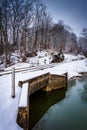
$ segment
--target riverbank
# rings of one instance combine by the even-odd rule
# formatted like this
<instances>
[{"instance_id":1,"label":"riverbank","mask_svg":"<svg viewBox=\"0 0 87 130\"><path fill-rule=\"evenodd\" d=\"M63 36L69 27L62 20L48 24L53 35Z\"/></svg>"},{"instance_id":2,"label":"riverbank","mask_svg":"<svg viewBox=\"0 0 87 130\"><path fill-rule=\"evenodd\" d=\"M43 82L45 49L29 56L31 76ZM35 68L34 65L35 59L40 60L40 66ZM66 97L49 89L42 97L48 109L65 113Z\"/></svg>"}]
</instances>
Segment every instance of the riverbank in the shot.
<instances>
[{"instance_id":1,"label":"riverbank","mask_svg":"<svg viewBox=\"0 0 87 130\"><path fill-rule=\"evenodd\" d=\"M69 81L82 78L83 76L87 76L87 72L80 72L79 74L81 75L75 76L74 76L67 80Z\"/></svg>"}]
</instances>

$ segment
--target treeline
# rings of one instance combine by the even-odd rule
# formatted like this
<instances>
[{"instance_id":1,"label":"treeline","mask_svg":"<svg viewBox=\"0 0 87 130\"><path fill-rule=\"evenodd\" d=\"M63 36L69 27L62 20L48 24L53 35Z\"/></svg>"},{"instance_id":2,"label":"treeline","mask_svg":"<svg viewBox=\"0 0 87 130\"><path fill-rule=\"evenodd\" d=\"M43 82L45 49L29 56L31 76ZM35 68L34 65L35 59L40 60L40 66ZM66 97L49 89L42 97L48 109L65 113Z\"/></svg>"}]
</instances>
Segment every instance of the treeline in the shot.
<instances>
[{"instance_id":1,"label":"treeline","mask_svg":"<svg viewBox=\"0 0 87 130\"><path fill-rule=\"evenodd\" d=\"M0 0L0 55L4 54L5 56L5 61L7 61L7 56L8 58L9 53L15 50L19 50L21 52L29 51L29 50L33 51L45 49L54 49L61 52L74 52L72 53L84 52L86 55L87 47L87 30L85 27L82 32L82 38L81 36L78 40L77 38L75 34L75 33L72 32L71 27L68 26L63 23L63 21L58 21L58 23L54 23L52 18L50 14L48 14L46 7L40 0Z\"/></svg>"}]
</instances>

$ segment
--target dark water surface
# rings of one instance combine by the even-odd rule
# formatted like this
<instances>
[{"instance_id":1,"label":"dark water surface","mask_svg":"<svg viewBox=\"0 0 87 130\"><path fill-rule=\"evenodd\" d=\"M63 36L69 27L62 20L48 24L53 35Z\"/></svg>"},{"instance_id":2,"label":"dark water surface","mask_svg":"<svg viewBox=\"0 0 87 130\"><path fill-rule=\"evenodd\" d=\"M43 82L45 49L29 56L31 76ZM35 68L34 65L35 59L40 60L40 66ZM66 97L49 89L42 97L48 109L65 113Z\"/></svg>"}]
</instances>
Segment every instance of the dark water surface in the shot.
<instances>
[{"instance_id":1,"label":"dark water surface","mask_svg":"<svg viewBox=\"0 0 87 130\"><path fill-rule=\"evenodd\" d=\"M30 129L35 130L87 130L87 77L82 77L84 78L72 81L69 82L67 88L62 89L54 91L47 93L39 91L34 94L30 96L30 120L29 125L30 123Z\"/></svg>"}]
</instances>

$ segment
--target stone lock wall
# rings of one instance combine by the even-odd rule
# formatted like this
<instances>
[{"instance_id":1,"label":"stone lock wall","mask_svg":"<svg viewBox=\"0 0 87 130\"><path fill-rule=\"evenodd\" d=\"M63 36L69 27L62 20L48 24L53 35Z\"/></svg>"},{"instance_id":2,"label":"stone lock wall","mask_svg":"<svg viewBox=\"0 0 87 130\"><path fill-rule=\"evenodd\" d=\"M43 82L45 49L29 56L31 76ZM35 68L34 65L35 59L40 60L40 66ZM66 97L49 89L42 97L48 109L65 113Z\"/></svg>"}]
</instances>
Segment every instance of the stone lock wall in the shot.
<instances>
[{"instance_id":1,"label":"stone lock wall","mask_svg":"<svg viewBox=\"0 0 87 130\"><path fill-rule=\"evenodd\" d=\"M50 91L62 88L67 86L67 73L66 73L62 75L58 75L50 74L49 76L49 80L47 85L44 89L43 87L43 90L48 92L49 91Z\"/></svg>"},{"instance_id":2,"label":"stone lock wall","mask_svg":"<svg viewBox=\"0 0 87 130\"><path fill-rule=\"evenodd\" d=\"M23 81L19 81L19 85L21 88L23 84L27 82L28 82L28 95L32 94L40 89L47 92L50 91L65 87L67 86L67 73L66 73L62 75L56 75L48 73L47 73L45 74L44 74L40 76L27 80ZM29 119L29 104L27 106L22 108L23 107L19 107L18 109L17 122L21 128L22 127L24 130L28 130L29 121L28 117ZM29 103L29 101L27 102Z\"/></svg>"},{"instance_id":3,"label":"stone lock wall","mask_svg":"<svg viewBox=\"0 0 87 130\"><path fill-rule=\"evenodd\" d=\"M18 109L17 122L19 126L25 130L28 130L28 115L27 117L28 112L28 108L26 107L19 107Z\"/></svg>"},{"instance_id":4,"label":"stone lock wall","mask_svg":"<svg viewBox=\"0 0 87 130\"><path fill-rule=\"evenodd\" d=\"M29 80L29 95L32 94L37 91L47 86L49 79L49 75L51 74L48 73L43 75Z\"/></svg>"}]
</instances>

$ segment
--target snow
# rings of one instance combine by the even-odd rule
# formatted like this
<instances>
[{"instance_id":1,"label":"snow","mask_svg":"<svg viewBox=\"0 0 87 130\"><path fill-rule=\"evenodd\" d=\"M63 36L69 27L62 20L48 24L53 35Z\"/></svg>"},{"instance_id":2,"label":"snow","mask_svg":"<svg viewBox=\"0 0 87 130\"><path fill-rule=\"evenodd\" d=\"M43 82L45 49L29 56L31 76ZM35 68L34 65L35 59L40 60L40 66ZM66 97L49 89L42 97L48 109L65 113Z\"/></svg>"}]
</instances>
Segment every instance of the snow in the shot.
<instances>
[{"instance_id":1,"label":"snow","mask_svg":"<svg viewBox=\"0 0 87 130\"><path fill-rule=\"evenodd\" d=\"M12 70L13 67L15 67L15 69L19 69L25 67L30 67L30 64L28 63L18 63L5 69L6 70Z\"/></svg>"},{"instance_id":2,"label":"snow","mask_svg":"<svg viewBox=\"0 0 87 130\"><path fill-rule=\"evenodd\" d=\"M20 56L20 52L18 51L13 52L15 53L11 53L11 55L10 59L12 63L12 64L16 64L17 69L18 68L23 67L29 66L27 67L35 66L39 65L50 64L53 58L52 53L54 53L54 52L50 51L52 50L47 51L43 50L44 51L39 51L37 52L37 56L33 57L27 57L26 63L18 63L21 62ZM79 55L71 54L64 54L65 59L64 62L71 61L73 61L82 59L86 58L82 55L78 54ZM4 65L2 64L3 62L3 56L4 55L0 56L0 70L4 70ZM11 68L12 67L8 67L7 70ZM58 54L58 52L55 52L56 53L54 54Z\"/></svg>"},{"instance_id":3,"label":"snow","mask_svg":"<svg viewBox=\"0 0 87 130\"><path fill-rule=\"evenodd\" d=\"M62 74L67 72L68 74L68 79L72 78L74 76L79 76L79 72L87 72L86 59L84 60L73 61L71 62L59 64L57 67L52 68L50 72L53 74Z\"/></svg>"},{"instance_id":4,"label":"snow","mask_svg":"<svg viewBox=\"0 0 87 130\"><path fill-rule=\"evenodd\" d=\"M21 88L18 86L18 82L21 81L33 78L34 77L41 75L45 73L50 72L52 74L62 74L66 72L68 72L68 79L72 78L74 76L78 76L80 75L79 72L87 72L87 59L79 60L78 59L79 56L76 56L77 61L72 61L70 57L72 56L67 54L66 54L65 58L66 60L64 62L60 63L56 66L52 68L49 68L42 70L35 71L31 72L27 71L21 72L15 74L15 93L16 97L14 98L15 99L11 98L11 84L12 86L11 79L12 75L11 74L7 75L0 76L0 130L22 130L22 128L21 128L17 125L16 120L18 109L19 106L26 106L27 104L27 97L25 96L27 92L28 88L28 85L26 84L23 85L23 88ZM28 63L17 63L17 64L13 66L16 68L28 67L31 65ZM48 62L49 60L49 56L47 53L48 57L42 53L41 58L40 55L40 53L37 57L40 57L38 61L40 61L42 57L42 59L47 58ZM10 70L14 67L12 66L6 69ZM72 58L73 59L74 59L73 55ZM33 58L32 62L34 60ZM42 62L43 63L44 59Z\"/></svg>"},{"instance_id":5,"label":"snow","mask_svg":"<svg viewBox=\"0 0 87 130\"><path fill-rule=\"evenodd\" d=\"M19 101L21 90L19 87L16 87L16 96L13 100L13 98L11 98L11 75L7 76L9 75L4 75L6 76L1 76L0 79L0 130L23 130L17 125L16 120L17 114Z\"/></svg>"},{"instance_id":6,"label":"snow","mask_svg":"<svg viewBox=\"0 0 87 130\"><path fill-rule=\"evenodd\" d=\"M84 56L79 54L78 55L72 54L74 55L70 54L64 54L64 56L65 60L63 61L71 61L80 60L86 58Z\"/></svg>"},{"instance_id":7,"label":"snow","mask_svg":"<svg viewBox=\"0 0 87 130\"><path fill-rule=\"evenodd\" d=\"M48 64L52 61L52 57L50 53L49 55L49 53L45 51L40 51L42 52L38 51L37 54L37 56L30 58L27 59L27 63L30 63L31 66L34 66L40 64L41 65Z\"/></svg>"},{"instance_id":8,"label":"snow","mask_svg":"<svg viewBox=\"0 0 87 130\"><path fill-rule=\"evenodd\" d=\"M24 83L26 84L23 84L21 95L19 105L19 107L27 107L27 103L28 91L28 83Z\"/></svg>"}]
</instances>

